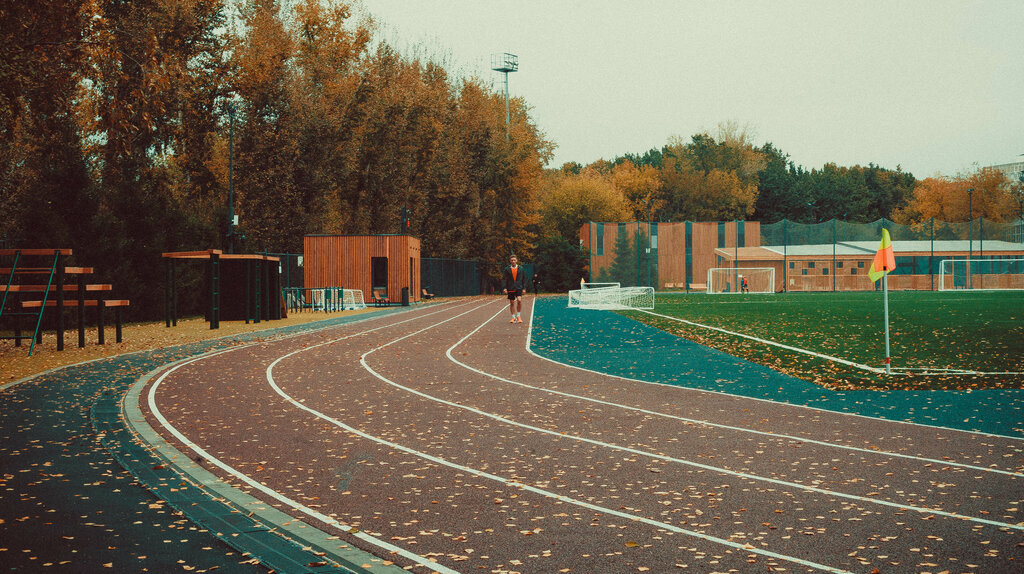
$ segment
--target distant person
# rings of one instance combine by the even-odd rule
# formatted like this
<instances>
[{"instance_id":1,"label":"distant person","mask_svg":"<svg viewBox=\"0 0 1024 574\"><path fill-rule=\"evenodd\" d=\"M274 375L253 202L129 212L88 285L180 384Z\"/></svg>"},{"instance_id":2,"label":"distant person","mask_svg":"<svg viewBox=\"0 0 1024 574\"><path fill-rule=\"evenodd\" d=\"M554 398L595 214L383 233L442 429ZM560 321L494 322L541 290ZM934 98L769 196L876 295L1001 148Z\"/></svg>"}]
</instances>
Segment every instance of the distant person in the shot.
<instances>
[{"instance_id":1,"label":"distant person","mask_svg":"<svg viewBox=\"0 0 1024 574\"><path fill-rule=\"evenodd\" d=\"M741 293L749 293L749 287L748 282L746 277L740 276L740 281Z\"/></svg>"},{"instance_id":2,"label":"distant person","mask_svg":"<svg viewBox=\"0 0 1024 574\"><path fill-rule=\"evenodd\" d=\"M535 296L539 294L539 285L540 281L539 276L539 272L535 271L532 278L532 283L534 288Z\"/></svg>"},{"instance_id":3,"label":"distant person","mask_svg":"<svg viewBox=\"0 0 1024 574\"><path fill-rule=\"evenodd\" d=\"M525 271L519 267L517 256L513 254L510 258L510 265L504 269L503 274L504 292L507 296L509 301L509 307L512 317L509 323L523 323L521 317L522 297L525 291L525 286L526 282Z\"/></svg>"}]
</instances>

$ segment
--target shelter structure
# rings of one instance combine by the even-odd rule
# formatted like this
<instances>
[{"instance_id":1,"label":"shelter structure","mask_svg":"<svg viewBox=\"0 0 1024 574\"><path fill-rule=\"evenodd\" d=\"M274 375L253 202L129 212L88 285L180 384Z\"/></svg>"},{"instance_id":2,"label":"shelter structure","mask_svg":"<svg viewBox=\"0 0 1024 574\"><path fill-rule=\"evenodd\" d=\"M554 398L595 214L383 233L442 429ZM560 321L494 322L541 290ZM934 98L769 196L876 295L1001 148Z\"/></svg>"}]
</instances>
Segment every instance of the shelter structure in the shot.
<instances>
[{"instance_id":1,"label":"shelter structure","mask_svg":"<svg viewBox=\"0 0 1024 574\"><path fill-rule=\"evenodd\" d=\"M282 319L285 312L281 295L280 272L280 261L277 257L253 254L224 254L221 250L212 249L201 251L163 253L166 270L166 287L165 291L166 327L176 326L178 315L177 265L182 262L206 266L205 297L205 314L211 329L217 329L221 319L254 321Z\"/></svg>"},{"instance_id":2,"label":"shelter structure","mask_svg":"<svg viewBox=\"0 0 1024 574\"><path fill-rule=\"evenodd\" d=\"M420 265L420 240L410 235L307 235L304 239L304 259L303 266L304 284L306 288L334 288L357 289L363 292L364 300L380 304L405 303L419 301L421 296Z\"/></svg>"}]
</instances>

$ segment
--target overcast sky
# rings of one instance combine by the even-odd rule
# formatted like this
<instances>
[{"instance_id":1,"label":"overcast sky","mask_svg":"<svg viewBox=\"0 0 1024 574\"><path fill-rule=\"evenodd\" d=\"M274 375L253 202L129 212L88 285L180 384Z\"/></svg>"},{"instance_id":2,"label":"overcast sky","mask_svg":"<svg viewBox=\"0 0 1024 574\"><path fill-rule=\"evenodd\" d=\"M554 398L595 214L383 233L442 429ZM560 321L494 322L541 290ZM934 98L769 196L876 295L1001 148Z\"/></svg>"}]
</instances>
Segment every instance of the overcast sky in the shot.
<instances>
[{"instance_id":1,"label":"overcast sky","mask_svg":"<svg viewBox=\"0 0 1024 574\"><path fill-rule=\"evenodd\" d=\"M382 36L407 53L414 49L449 60L452 71L491 80L500 91L502 74L490 71L490 54L508 51L519 56L519 71L509 75L511 96L525 98L539 127L557 146L551 168L572 160L582 164L662 147L672 135L688 138L728 120L747 127L756 144L771 142L805 168L819 168L827 162L901 168L921 178L937 174L952 175L981 166L1024 160L1024 0L993 1L895 0L740 1L518 0L363 0L363 8L379 20Z\"/></svg>"}]
</instances>

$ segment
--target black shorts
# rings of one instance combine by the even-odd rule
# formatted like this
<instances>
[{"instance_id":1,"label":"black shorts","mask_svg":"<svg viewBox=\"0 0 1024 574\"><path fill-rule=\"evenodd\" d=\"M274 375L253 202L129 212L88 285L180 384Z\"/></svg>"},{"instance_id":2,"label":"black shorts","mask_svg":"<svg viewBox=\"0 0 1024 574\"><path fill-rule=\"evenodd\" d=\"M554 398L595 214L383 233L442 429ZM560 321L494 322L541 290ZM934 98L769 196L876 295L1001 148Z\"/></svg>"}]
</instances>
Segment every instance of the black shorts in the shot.
<instances>
[{"instance_id":1,"label":"black shorts","mask_svg":"<svg viewBox=\"0 0 1024 574\"><path fill-rule=\"evenodd\" d=\"M511 289L513 290L508 290L507 297L508 295L508 300L512 301L522 296L524 290Z\"/></svg>"}]
</instances>

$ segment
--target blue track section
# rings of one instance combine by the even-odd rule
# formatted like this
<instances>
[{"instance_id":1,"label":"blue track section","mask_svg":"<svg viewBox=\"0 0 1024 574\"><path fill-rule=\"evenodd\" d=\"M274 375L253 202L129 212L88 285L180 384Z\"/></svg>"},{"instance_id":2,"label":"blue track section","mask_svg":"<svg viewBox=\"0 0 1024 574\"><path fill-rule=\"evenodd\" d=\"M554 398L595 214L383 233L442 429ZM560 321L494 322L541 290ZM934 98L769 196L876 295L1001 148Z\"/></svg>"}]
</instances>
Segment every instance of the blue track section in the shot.
<instances>
[{"instance_id":1,"label":"blue track section","mask_svg":"<svg viewBox=\"0 0 1024 574\"><path fill-rule=\"evenodd\" d=\"M569 309L565 298L536 298L531 348L536 354L567 364L629 378L811 407L832 411L1015 437L1024 439L1024 390L946 391L831 391L814 384L700 345L611 312L575 309Z\"/></svg>"}]
</instances>

